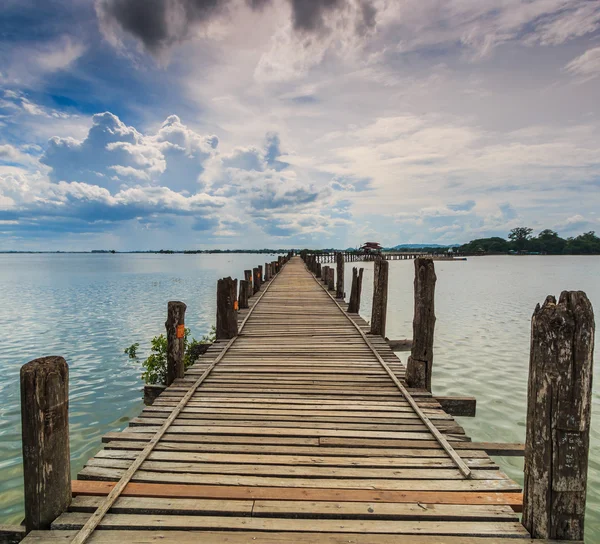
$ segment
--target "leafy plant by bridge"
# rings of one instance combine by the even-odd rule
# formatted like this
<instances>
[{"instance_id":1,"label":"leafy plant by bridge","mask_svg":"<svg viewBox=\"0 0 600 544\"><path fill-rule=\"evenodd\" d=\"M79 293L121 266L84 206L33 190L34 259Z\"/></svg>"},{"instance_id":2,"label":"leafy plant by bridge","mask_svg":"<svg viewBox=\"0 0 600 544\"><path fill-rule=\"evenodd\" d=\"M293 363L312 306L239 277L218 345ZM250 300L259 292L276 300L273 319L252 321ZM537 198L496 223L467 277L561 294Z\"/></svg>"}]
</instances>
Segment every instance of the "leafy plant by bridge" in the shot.
<instances>
[{"instance_id":1,"label":"leafy plant by bridge","mask_svg":"<svg viewBox=\"0 0 600 544\"><path fill-rule=\"evenodd\" d=\"M141 362L144 369L142 377L146 384L153 385L166 383L167 368L167 338L163 333L151 339L150 348L151 354ZM204 335L199 341L194 338L190 338L191 332L189 328L185 328L184 341L184 365L185 369L189 368L201 354L205 352L208 346L214 342L216 337L216 329L213 325L208 335ZM135 343L124 349L124 353L131 359L138 359L137 352L139 347L139 343Z\"/></svg>"}]
</instances>

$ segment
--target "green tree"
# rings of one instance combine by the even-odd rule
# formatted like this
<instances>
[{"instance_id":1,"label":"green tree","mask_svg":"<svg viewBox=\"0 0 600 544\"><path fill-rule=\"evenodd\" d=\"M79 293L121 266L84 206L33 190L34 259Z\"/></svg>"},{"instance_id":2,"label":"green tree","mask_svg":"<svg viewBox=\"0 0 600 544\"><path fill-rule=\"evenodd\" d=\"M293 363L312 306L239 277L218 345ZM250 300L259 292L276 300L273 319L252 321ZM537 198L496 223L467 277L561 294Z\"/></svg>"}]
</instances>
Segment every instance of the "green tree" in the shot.
<instances>
[{"instance_id":1,"label":"green tree","mask_svg":"<svg viewBox=\"0 0 600 544\"><path fill-rule=\"evenodd\" d=\"M509 240L513 243L515 249L522 250L526 248L528 240L530 240L533 229L526 227L516 227L511 230L508 236Z\"/></svg>"}]
</instances>

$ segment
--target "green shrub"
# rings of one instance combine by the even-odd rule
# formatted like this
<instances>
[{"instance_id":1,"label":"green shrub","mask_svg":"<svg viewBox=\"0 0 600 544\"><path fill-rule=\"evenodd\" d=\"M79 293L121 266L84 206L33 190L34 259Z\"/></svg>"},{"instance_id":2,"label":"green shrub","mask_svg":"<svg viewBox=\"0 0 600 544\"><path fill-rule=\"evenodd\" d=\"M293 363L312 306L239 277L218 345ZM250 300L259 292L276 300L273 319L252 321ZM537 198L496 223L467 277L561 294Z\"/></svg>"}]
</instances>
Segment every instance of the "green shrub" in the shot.
<instances>
[{"instance_id":1,"label":"green shrub","mask_svg":"<svg viewBox=\"0 0 600 544\"><path fill-rule=\"evenodd\" d=\"M142 377L146 384L166 384L167 370L167 338L163 333L151 339L151 354L141 363L144 370ZM206 347L214 342L216 337L216 328L213 326L210 333L203 336L200 341L194 338L190 339L191 332L189 328L185 328L184 341L184 368L187 369L194 363L198 356L206 351ZM123 351L132 359L137 358L137 348L140 346L136 342Z\"/></svg>"}]
</instances>

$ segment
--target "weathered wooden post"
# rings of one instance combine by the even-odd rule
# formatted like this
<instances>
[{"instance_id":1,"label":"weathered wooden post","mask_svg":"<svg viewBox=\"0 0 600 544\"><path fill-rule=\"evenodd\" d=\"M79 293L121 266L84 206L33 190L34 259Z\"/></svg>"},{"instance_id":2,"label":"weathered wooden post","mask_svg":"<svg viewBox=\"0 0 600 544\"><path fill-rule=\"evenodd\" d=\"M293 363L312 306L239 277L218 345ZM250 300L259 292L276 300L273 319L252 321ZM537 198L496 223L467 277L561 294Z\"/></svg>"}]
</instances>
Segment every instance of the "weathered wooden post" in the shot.
<instances>
[{"instance_id":1,"label":"weathered wooden post","mask_svg":"<svg viewBox=\"0 0 600 544\"><path fill-rule=\"evenodd\" d=\"M216 329L216 339L230 339L238 335L238 301L236 300L237 280L228 277L218 280L217 291L217 306Z\"/></svg>"},{"instance_id":2,"label":"weathered wooden post","mask_svg":"<svg viewBox=\"0 0 600 544\"><path fill-rule=\"evenodd\" d=\"M324 284L328 284L329 272L328 273L329 268L330 267L326 265L322 267L322 280Z\"/></svg>"},{"instance_id":3,"label":"weathered wooden post","mask_svg":"<svg viewBox=\"0 0 600 544\"><path fill-rule=\"evenodd\" d=\"M317 278L321 278L322 274L322 267L320 262L317 262L316 269L316 276Z\"/></svg>"},{"instance_id":4,"label":"weathered wooden post","mask_svg":"<svg viewBox=\"0 0 600 544\"><path fill-rule=\"evenodd\" d=\"M253 294L253 288L252 281L253 275L252 270L245 270L244 273L244 278L247 283L247 297L250 298Z\"/></svg>"},{"instance_id":5,"label":"weathered wooden post","mask_svg":"<svg viewBox=\"0 0 600 544\"><path fill-rule=\"evenodd\" d=\"M184 362L184 357L185 315L186 307L185 303L178 301L169 301L167 320L165 324L167 335L167 368L166 385L170 386L176 378L183 378L185 373Z\"/></svg>"},{"instance_id":6,"label":"weathered wooden post","mask_svg":"<svg viewBox=\"0 0 600 544\"><path fill-rule=\"evenodd\" d=\"M374 280L373 295L372 310L370 334L379 335L385 338L387 308L388 274L389 262L383 259L376 259L374 262Z\"/></svg>"},{"instance_id":7,"label":"weathered wooden post","mask_svg":"<svg viewBox=\"0 0 600 544\"><path fill-rule=\"evenodd\" d=\"M259 269L257 268L253 268L253 294L256 294L260 289L260 278Z\"/></svg>"},{"instance_id":8,"label":"weathered wooden post","mask_svg":"<svg viewBox=\"0 0 600 544\"><path fill-rule=\"evenodd\" d=\"M353 267L352 272L352 283L349 304L347 309L348 313L358 313L360 309L361 294L362 286L362 282L364 269L362 267L358 271L356 267Z\"/></svg>"},{"instance_id":9,"label":"weathered wooden post","mask_svg":"<svg viewBox=\"0 0 600 544\"><path fill-rule=\"evenodd\" d=\"M266 282L270 280L271 278L270 271L270 267L269 263L265 263L264 268L264 281Z\"/></svg>"},{"instance_id":10,"label":"weathered wooden post","mask_svg":"<svg viewBox=\"0 0 600 544\"><path fill-rule=\"evenodd\" d=\"M258 269L259 273L258 278L259 276L259 289L262 285L264 280L263 272L263 268L262 265L258 265Z\"/></svg>"},{"instance_id":11,"label":"weathered wooden post","mask_svg":"<svg viewBox=\"0 0 600 544\"><path fill-rule=\"evenodd\" d=\"M52 522L65 511L71 501L71 486L68 411L68 366L63 357L50 356L33 360L21 367L20 378L25 512L25 524L27 532L34 530L49 529Z\"/></svg>"},{"instance_id":12,"label":"weathered wooden post","mask_svg":"<svg viewBox=\"0 0 600 544\"><path fill-rule=\"evenodd\" d=\"M335 271L333 267L328 267L328 288L331 292L335 290Z\"/></svg>"},{"instance_id":13,"label":"weathered wooden post","mask_svg":"<svg viewBox=\"0 0 600 544\"><path fill-rule=\"evenodd\" d=\"M434 261L430 258L419 257L414 260L415 273L414 288L414 303L413 340L411 354L408 359L406 373L406 381L409 386L414 388L425 389L431 392L432 388L431 384L432 376L434 333L436 319L434 306L436 277L434 266Z\"/></svg>"},{"instance_id":14,"label":"weathered wooden post","mask_svg":"<svg viewBox=\"0 0 600 544\"><path fill-rule=\"evenodd\" d=\"M595 325L592 305L583 291L563 291L557 305L554 296L548 296L541 308L538 303L532 318L525 457L525 478L522 522L533 538L583 541L588 466Z\"/></svg>"},{"instance_id":15,"label":"weathered wooden post","mask_svg":"<svg viewBox=\"0 0 600 544\"><path fill-rule=\"evenodd\" d=\"M336 257L337 276L336 289L336 298L342 299L345 297L344 288L344 252L337 252Z\"/></svg>"},{"instance_id":16,"label":"weathered wooden post","mask_svg":"<svg viewBox=\"0 0 600 544\"><path fill-rule=\"evenodd\" d=\"M271 270L273 275L279 274L278 273L279 271L278 264L276 261L272 261L271 264Z\"/></svg>"},{"instance_id":17,"label":"weathered wooden post","mask_svg":"<svg viewBox=\"0 0 600 544\"><path fill-rule=\"evenodd\" d=\"M239 305L239 309L246 309L249 307L248 302L248 282L245 280L240 280L239 293L238 299Z\"/></svg>"}]
</instances>

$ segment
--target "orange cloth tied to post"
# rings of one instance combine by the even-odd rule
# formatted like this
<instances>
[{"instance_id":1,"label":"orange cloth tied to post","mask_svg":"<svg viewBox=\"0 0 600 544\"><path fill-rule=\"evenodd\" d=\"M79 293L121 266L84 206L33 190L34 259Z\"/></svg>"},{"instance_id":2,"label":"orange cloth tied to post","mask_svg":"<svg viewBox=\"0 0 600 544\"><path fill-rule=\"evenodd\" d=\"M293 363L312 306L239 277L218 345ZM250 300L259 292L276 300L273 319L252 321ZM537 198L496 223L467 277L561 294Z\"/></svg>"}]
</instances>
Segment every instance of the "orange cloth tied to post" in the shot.
<instances>
[{"instance_id":1,"label":"orange cloth tied to post","mask_svg":"<svg viewBox=\"0 0 600 544\"><path fill-rule=\"evenodd\" d=\"M183 324L179 325L178 324L176 331L176 336L178 339L183 338L184 338L185 334L185 325Z\"/></svg>"},{"instance_id":2,"label":"orange cloth tied to post","mask_svg":"<svg viewBox=\"0 0 600 544\"><path fill-rule=\"evenodd\" d=\"M235 301L234 302L233 307L234 311L238 311L239 309L239 304L237 300Z\"/></svg>"}]
</instances>

